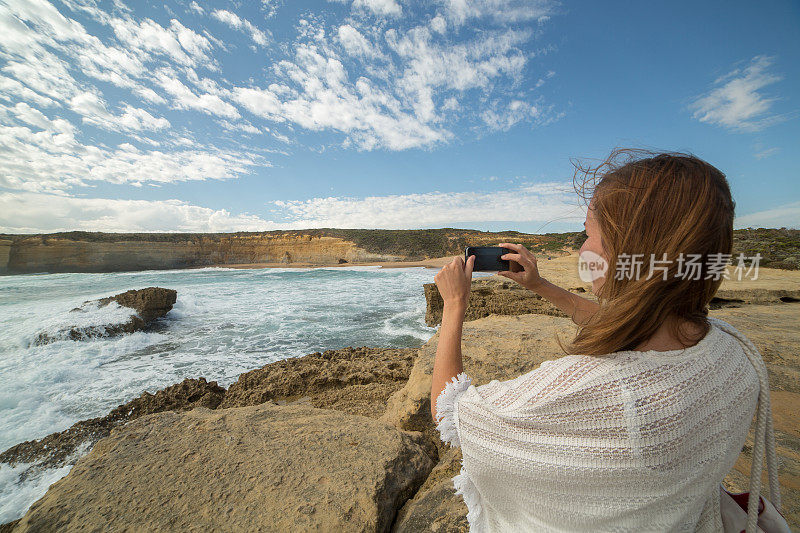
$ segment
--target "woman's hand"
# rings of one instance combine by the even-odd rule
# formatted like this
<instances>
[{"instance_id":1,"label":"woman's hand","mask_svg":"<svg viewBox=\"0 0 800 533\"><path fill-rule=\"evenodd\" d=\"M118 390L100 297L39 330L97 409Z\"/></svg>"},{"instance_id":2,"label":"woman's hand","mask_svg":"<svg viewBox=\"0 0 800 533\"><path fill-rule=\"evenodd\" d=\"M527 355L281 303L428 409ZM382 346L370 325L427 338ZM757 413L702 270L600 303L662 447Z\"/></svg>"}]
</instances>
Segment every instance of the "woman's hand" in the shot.
<instances>
[{"instance_id":1,"label":"woman's hand","mask_svg":"<svg viewBox=\"0 0 800 533\"><path fill-rule=\"evenodd\" d=\"M498 246L514 250L518 253L507 253L501 256L501 259L510 260L509 271L502 271L497 274L513 280L529 290L536 291L537 287L542 283L543 279L540 275L538 270L537 261L533 253L521 244L501 243Z\"/></svg>"},{"instance_id":2,"label":"woman's hand","mask_svg":"<svg viewBox=\"0 0 800 533\"><path fill-rule=\"evenodd\" d=\"M457 257L451 262L443 267L434 277L435 282L446 306L456 306L463 310L467 308L471 286L471 278L475 260L475 256L471 255L467 260L466 265L462 257Z\"/></svg>"}]
</instances>

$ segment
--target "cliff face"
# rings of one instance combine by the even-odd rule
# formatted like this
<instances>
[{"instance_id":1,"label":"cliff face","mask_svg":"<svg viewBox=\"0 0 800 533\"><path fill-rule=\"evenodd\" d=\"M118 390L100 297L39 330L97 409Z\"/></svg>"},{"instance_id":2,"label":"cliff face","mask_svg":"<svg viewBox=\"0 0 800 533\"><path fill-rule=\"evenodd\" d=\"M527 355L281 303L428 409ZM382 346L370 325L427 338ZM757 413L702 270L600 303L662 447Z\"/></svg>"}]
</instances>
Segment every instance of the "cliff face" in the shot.
<instances>
[{"instance_id":1,"label":"cliff face","mask_svg":"<svg viewBox=\"0 0 800 533\"><path fill-rule=\"evenodd\" d=\"M4 239L0 239L0 274L3 274L7 272L7 266L9 261L12 244L11 240Z\"/></svg>"},{"instance_id":2,"label":"cliff face","mask_svg":"<svg viewBox=\"0 0 800 533\"><path fill-rule=\"evenodd\" d=\"M123 237L118 240L81 240L38 235L14 240L0 240L0 273L13 274L44 272L105 272L196 267L217 264L256 263L309 263L315 265L327 265L356 262L404 260L403 256L371 253L344 239L335 237L304 235L241 235L232 234L212 236L199 235L177 240L127 240Z\"/></svg>"}]
</instances>

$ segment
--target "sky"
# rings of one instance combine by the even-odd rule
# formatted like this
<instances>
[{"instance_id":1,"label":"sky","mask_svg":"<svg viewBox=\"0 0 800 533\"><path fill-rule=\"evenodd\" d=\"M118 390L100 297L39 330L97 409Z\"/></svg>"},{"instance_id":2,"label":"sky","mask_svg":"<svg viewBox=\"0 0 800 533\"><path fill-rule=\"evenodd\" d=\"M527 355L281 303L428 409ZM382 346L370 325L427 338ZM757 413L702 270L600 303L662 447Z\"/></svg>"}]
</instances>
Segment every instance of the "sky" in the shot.
<instances>
[{"instance_id":1,"label":"sky","mask_svg":"<svg viewBox=\"0 0 800 533\"><path fill-rule=\"evenodd\" d=\"M577 2L541 0L302 0L137 2L77 0L0 0L0 233L42 233L77 230L115 232L225 232L328 227L406 229L450 227L539 233L581 230L586 210L573 185L576 162L599 163L616 147L690 152L726 173L736 204L736 227L800 227L800 4L795 1L744 2Z\"/></svg>"}]
</instances>

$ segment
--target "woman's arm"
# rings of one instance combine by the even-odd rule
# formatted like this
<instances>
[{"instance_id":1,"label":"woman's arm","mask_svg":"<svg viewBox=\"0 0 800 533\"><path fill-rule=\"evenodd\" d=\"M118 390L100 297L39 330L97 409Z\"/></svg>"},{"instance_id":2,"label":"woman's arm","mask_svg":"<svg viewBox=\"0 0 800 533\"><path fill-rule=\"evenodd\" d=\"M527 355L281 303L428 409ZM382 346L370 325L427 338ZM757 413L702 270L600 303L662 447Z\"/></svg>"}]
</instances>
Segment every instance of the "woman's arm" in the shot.
<instances>
[{"instance_id":1,"label":"woman's arm","mask_svg":"<svg viewBox=\"0 0 800 533\"><path fill-rule=\"evenodd\" d=\"M462 331L466 305L450 304L445 303L441 325L439 331L439 337L432 376L431 397L431 413L434 421L436 421L436 400L452 377L457 375L463 371L463 365L461 349Z\"/></svg>"},{"instance_id":2,"label":"woman's arm","mask_svg":"<svg viewBox=\"0 0 800 533\"><path fill-rule=\"evenodd\" d=\"M536 257L527 248L520 244L502 243L499 246L513 250L517 252L504 254L500 258L510 260L510 270L499 272L499 275L512 279L524 287L538 294L549 301L570 317L576 324L581 325L587 321L599 308L599 304L563 289L541 277L539 273Z\"/></svg>"},{"instance_id":3,"label":"woman's arm","mask_svg":"<svg viewBox=\"0 0 800 533\"><path fill-rule=\"evenodd\" d=\"M540 277L538 282L532 285L530 289L549 301L563 312L572 318L574 323L581 325L587 321L599 309L600 305L596 302L587 299L566 290Z\"/></svg>"},{"instance_id":4,"label":"woman's arm","mask_svg":"<svg viewBox=\"0 0 800 533\"><path fill-rule=\"evenodd\" d=\"M475 256L470 256L465 264L460 256L444 267L433 277L444 302L442 322L439 331L439 337L433 370L430 400L431 404L431 413L435 423L436 419L436 400L449 380L463 371L461 348L462 328L470 292L472 271L474 266Z\"/></svg>"}]
</instances>

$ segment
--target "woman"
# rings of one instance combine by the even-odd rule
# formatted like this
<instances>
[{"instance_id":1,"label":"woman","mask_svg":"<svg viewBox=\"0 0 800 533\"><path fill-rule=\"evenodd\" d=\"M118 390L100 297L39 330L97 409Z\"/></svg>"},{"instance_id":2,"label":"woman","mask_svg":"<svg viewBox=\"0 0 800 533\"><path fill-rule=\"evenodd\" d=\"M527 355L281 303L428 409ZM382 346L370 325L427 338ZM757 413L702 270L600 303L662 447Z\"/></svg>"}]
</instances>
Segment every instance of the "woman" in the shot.
<instances>
[{"instance_id":1,"label":"woman","mask_svg":"<svg viewBox=\"0 0 800 533\"><path fill-rule=\"evenodd\" d=\"M580 256L595 254L607 262L606 274L592 281L598 304L555 286L539 275L535 256L522 245L505 243L512 269L500 273L552 302L581 327L562 357L514 379L473 386L461 363L461 329L468 299L474 257L453 260L434 277L445 304L432 379L431 412L444 441L463 450L462 470L453 483L467 504L470 531L721 531L718 486L734 464L745 441L758 400L759 378L753 364L764 365L749 341L726 322L708 316L708 305L723 280L719 266L731 257L735 205L725 176L710 164L690 155L617 151L597 169L581 170L588 176L601 178L592 192L585 223L587 237ZM647 261L637 276L622 270L632 256L657 260L655 271Z\"/></svg>"}]
</instances>

